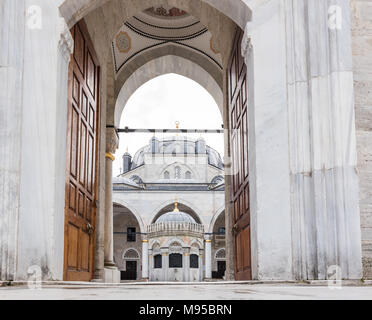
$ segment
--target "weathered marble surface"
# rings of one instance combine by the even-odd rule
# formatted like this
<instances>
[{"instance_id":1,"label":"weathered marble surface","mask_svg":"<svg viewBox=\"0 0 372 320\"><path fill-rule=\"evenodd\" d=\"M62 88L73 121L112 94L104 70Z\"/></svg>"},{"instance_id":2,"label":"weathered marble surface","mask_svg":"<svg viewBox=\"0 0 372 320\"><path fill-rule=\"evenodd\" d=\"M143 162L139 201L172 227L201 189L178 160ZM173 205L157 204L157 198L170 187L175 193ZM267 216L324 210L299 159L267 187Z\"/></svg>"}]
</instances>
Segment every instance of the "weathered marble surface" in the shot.
<instances>
[{"instance_id":1,"label":"weathered marble surface","mask_svg":"<svg viewBox=\"0 0 372 320\"><path fill-rule=\"evenodd\" d=\"M286 74L286 60L285 21L283 1L267 1L253 11L252 21L247 24L242 48L248 68L248 87L249 105L248 109L249 127L249 151L251 222L252 279L292 279L292 244L291 221L290 183L289 164L288 123Z\"/></svg>"},{"instance_id":2,"label":"weathered marble surface","mask_svg":"<svg viewBox=\"0 0 372 320\"><path fill-rule=\"evenodd\" d=\"M351 7L352 46L353 54L353 66L355 101L356 126L358 157L358 171L360 191L359 200L362 235L363 273L363 278L372 278L372 89L372 0L351 0Z\"/></svg>"},{"instance_id":3,"label":"weathered marble surface","mask_svg":"<svg viewBox=\"0 0 372 320\"><path fill-rule=\"evenodd\" d=\"M361 277L361 256L358 193L358 178L356 172L356 145L354 111L349 2L344 0L330 1L317 0L313 1L300 0L296 1L288 0L286 4L287 27L287 68L291 185L291 198L293 249L293 272L296 279L323 279L327 277L328 269L331 265L339 265L343 278L352 278L357 279ZM328 10L333 5L338 5L342 13L342 29L330 28Z\"/></svg>"},{"instance_id":4,"label":"weathered marble surface","mask_svg":"<svg viewBox=\"0 0 372 320\"><path fill-rule=\"evenodd\" d=\"M17 241L18 215L20 199L19 188L20 190L20 172L21 174L20 162L22 143L21 133L22 121L22 108L23 102L22 95L19 94L22 89L23 81L21 70L23 69L24 63L24 43L16 40L24 38L24 20L15 18L25 9L25 5L24 1L13 1L9 0L1 2L0 9L0 19L1 23L0 42L0 146L0 260L0 279L13 279L16 271L17 247ZM9 50L2 50L6 48Z\"/></svg>"},{"instance_id":5,"label":"weathered marble surface","mask_svg":"<svg viewBox=\"0 0 372 320\"><path fill-rule=\"evenodd\" d=\"M2 186L6 188L0 193L2 206L1 215L2 219L1 246L1 278L10 279L27 279L28 268L37 265L42 269L44 279L61 279L63 270L64 200L65 146L67 103L67 77L68 53L71 49L71 44L59 17L58 6L60 1L44 1L39 4L40 11L31 10L34 1L5 1L0 2L1 27L0 39L1 47L1 106L5 116L1 128L1 171ZM41 25L31 19L39 19L40 12Z\"/></svg>"}]
</instances>

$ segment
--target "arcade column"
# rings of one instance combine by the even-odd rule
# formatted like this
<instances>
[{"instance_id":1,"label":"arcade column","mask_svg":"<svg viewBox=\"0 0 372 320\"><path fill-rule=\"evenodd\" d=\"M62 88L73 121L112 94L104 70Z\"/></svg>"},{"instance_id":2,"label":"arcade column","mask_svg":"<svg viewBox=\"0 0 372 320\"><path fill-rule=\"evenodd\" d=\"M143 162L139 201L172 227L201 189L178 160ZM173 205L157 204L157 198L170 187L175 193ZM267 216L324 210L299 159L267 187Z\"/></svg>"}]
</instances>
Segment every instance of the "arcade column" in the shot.
<instances>
[{"instance_id":1,"label":"arcade column","mask_svg":"<svg viewBox=\"0 0 372 320\"><path fill-rule=\"evenodd\" d=\"M112 190L112 174L113 162L115 159L114 154L118 146L118 142L119 140L115 128L107 128L106 135L106 146L105 179L105 222L104 245L104 282L109 283L116 283L120 282L120 272L115 265L113 257L114 256L113 241L113 213Z\"/></svg>"}]
</instances>

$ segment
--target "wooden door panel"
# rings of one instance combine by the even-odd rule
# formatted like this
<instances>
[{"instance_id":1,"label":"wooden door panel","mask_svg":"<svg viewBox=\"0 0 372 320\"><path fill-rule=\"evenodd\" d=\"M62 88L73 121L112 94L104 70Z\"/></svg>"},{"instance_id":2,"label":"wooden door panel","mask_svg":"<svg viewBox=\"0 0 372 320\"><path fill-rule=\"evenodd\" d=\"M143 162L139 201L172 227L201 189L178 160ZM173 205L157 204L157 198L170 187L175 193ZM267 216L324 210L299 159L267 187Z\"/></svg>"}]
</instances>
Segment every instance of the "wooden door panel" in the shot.
<instances>
[{"instance_id":1,"label":"wooden door panel","mask_svg":"<svg viewBox=\"0 0 372 320\"><path fill-rule=\"evenodd\" d=\"M68 257L68 267L71 269L77 269L78 265L77 261L78 255L78 236L79 228L70 223L68 225L68 236L69 240Z\"/></svg>"},{"instance_id":2,"label":"wooden door panel","mask_svg":"<svg viewBox=\"0 0 372 320\"><path fill-rule=\"evenodd\" d=\"M87 50L87 72L86 83L91 93L94 99L95 96L95 92L96 74L96 65L89 50Z\"/></svg>"},{"instance_id":3,"label":"wooden door panel","mask_svg":"<svg viewBox=\"0 0 372 320\"><path fill-rule=\"evenodd\" d=\"M99 83L99 64L84 21L81 21L72 28L71 33L74 38L74 53L69 66L68 120L67 141L66 174L65 226L65 244L64 279L72 281L87 281L92 280L95 242L95 221L96 211L95 204L97 189L97 152L99 109L98 87Z\"/></svg>"},{"instance_id":4,"label":"wooden door panel","mask_svg":"<svg viewBox=\"0 0 372 320\"><path fill-rule=\"evenodd\" d=\"M248 151L248 112L247 108L248 104L247 89L247 69L240 52L240 45L243 33L239 30L236 35L233 48L230 59L228 71L229 86L228 84L229 96L230 134L232 163L233 165L233 185L231 197L234 204L234 232L235 254L235 276L237 280L251 280L251 261L250 238L250 217L249 194L249 174Z\"/></svg>"},{"instance_id":5,"label":"wooden door panel","mask_svg":"<svg viewBox=\"0 0 372 320\"><path fill-rule=\"evenodd\" d=\"M74 59L76 63L76 64L81 72L84 73L84 67L85 45L85 40L83 35L81 31L81 27L77 24L73 29L72 36L73 34L74 40Z\"/></svg>"}]
</instances>

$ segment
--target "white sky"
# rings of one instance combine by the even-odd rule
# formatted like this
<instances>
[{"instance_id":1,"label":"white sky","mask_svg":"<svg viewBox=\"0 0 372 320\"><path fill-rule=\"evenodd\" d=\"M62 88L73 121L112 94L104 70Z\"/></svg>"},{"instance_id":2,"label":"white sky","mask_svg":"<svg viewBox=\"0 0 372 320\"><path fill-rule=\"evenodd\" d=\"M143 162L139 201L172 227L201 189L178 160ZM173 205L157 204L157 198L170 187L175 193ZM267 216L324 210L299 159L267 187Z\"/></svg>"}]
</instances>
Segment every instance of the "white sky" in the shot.
<instances>
[{"instance_id":1,"label":"white sky","mask_svg":"<svg viewBox=\"0 0 372 320\"><path fill-rule=\"evenodd\" d=\"M131 97L128 101L123 111L121 119L120 127L139 128L164 129L175 128L175 122L179 120L181 129L221 129L222 122L222 116L214 99L204 88L194 81L188 78L174 74L167 74L155 78L142 85ZM151 138L153 134L149 133L142 134L136 133L121 133L119 149L115 153L116 158L113 169L113 175L116 176L121 173L122 163L122 156L128 147L129 152L133 157L136 151L147 144ZM223 158L223 134L207 134L203 136L208 144L219 152ZM198 138L201 134L188 134L189 137ZM164 134L157 134L157 138L162 138Z\"/></svg>"}]
</instances>

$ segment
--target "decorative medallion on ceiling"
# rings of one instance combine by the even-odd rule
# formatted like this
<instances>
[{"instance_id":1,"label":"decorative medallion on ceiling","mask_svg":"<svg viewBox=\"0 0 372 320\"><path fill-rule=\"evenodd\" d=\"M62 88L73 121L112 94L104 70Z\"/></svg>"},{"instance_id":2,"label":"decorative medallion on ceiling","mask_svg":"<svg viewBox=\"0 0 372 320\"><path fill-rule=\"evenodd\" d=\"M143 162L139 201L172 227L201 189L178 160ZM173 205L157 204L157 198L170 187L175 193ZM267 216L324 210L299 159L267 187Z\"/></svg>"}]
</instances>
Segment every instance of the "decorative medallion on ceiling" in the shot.
<instances>
[{"instance_id":1,"label":"decorative medallion on ceiling","mask_svg":"<svg viewBox=\"0 0 372 320\"><path fill-rule=\"evenodd\" d=\"M131 39L128 34L127 32L120 32L116 37L116 46L120 53L127 53L130 51L131 47Z\"/></svg>"},{"instance_id":2,"label":"decorative medallion on ceiling","mask_svg":"<svg viewBox=\"0 0 372 320\"><path fill-rule=\"evenodd\" d=\"M153 15L164 17L178 17L187 15L187 12L177 8L168 6L162 6L158 7L152 7L144 11L147 13Z\"/></svg>"},{"instance_id":3,"label":"decorative medallion on ceiling","mask_svg":"<svg viewBox=\"0 0 372 320\"><path fill-rule=\"evenodd\" d=\"M120 72L126 64L134 59L143 52L171 44L199 54L208 59L222 69L222 59L221 55L214 45L212 34L202 25L198 19L177 8L171 8L160 7L148 9L127 20L116 35L112 44L114 62L116 74ZM177 17L168 19L167 17Z\"/></svg>"}]
</instances>

